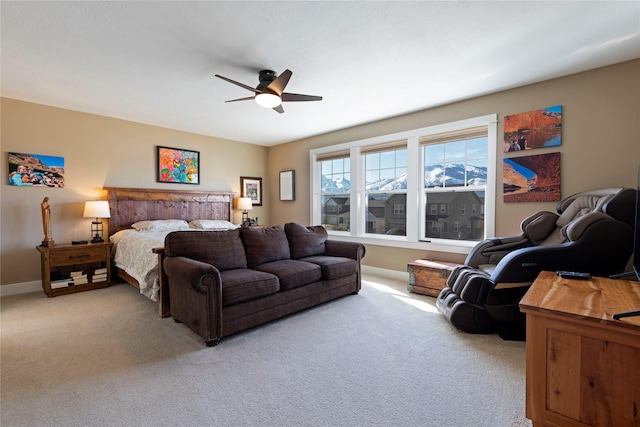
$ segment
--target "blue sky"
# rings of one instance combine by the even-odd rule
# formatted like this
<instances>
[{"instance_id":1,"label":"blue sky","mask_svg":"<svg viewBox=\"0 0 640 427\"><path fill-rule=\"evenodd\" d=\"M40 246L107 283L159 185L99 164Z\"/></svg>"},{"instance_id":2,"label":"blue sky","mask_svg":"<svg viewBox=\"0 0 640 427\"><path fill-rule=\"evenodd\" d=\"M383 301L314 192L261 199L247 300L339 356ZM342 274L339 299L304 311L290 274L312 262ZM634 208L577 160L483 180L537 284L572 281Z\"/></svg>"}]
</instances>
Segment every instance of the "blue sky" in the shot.
<instances>
[{"instance_id":1,"label":"blue sky","mask_svg":"<svg viewBox=\"0 0 640 427\"><path fill-rule=\"evenodd\" d=\"M64 167L64 158L62 157L51 156L41 155L30 155L33 157L38 159L44 164L49 167Z\"/></svg>"},{"instance_id":2,"label":"blue sky","mask_svg":"<svg viewBox=\"0 0 640 427\"><path fill-rule=\"evenodd\" d=\"M521 174L528 180L532 178L536 175L534 172L523 166L507 158L503 158L504 162L512 166L515 170Z\"/></svg>"}]
</instances>

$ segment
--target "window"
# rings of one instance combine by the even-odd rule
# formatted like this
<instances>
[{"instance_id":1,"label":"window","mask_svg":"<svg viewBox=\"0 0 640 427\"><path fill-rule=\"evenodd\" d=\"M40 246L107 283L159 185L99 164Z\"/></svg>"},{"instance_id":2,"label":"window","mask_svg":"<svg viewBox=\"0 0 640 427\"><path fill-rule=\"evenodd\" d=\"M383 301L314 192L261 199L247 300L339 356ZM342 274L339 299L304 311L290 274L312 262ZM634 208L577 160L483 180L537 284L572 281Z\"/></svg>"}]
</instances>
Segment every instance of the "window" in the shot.
<instances>
[{"instance_id":1,"label":"window","mask_svg":"<svg viewBox=\"0 0 640 427\"><path fill-rule=\"evenodd\" d=\"M493 236L496 183L497 145L497 115L480 117L316 149L310 150L310 162L312 173L311 223L324 225L330 233L366 242L371 239L376 244L423 249L430 246L437 250L463 253L480 239Z\"/></svg>"},{"instance_id":2,"label":"window","mask_svg":"<svg viewBox=\"0 0 640 427\"><path fill-rule=\"evenodd\" d=\"M361 152L363 157L365 174L364 185L364 193L366 197L366 233L406 236L406 217L405 213L407 181L407 154L406 141L400 141L363 148Z\"/></svg>"},{"instance_id":3,"label":"window","mask_svg":"<svg viewBox=\"0 0 640 427\"><path fill-rule=\"evenodd\" d=\"M421 152L424 169L424 196L427 202L438 201L453 208L436 216L425 214L424 239L444 239L468 241L479 241L485 237L484 215L476 213L475 205L484 205L487 182L489 150L487 125L470 128L420 136ZM451 233L444 233L445 226L438 227L438 233L429 232L435 228L429 225L434 221L443 224L454 223ZM468 225L464 229L458 225L463 221ZM467 208L472 205L472 214L468 215Z\"/></svg>"},{"instance_id":4,"label":"window","mask_svg":"<svg viewBox=\"0 0 640 427\"><path fill-rule=\"evenodd\" d=\"M348 153L339 153L334 156L327 158L321 162L321 206L322 218L321 223L329 230L349 231L350 227L350 161Z\"/></svg>"}]
</instances>

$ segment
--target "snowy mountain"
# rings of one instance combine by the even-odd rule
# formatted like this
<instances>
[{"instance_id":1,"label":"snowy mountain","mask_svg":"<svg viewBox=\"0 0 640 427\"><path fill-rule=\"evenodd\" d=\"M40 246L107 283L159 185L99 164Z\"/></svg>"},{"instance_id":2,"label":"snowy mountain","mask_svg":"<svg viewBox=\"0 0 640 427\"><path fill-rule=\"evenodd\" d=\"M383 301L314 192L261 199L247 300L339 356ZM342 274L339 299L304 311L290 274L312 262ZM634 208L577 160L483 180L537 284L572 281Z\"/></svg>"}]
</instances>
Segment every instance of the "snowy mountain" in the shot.
<instances>
[{"instance_id":1,"label":"snowy mountain","mask_svg":"<svg viewBox=\"0 0 640 427\"><path fill-rule=\"evenodd\" d=\"M333 192L346 192L350 190L350 181L346 179L341 178L334 180L330 179L324 175L322 175L322 183L321 181L322 192L328 193Z\"/></svg>"},{"instance_id":2,"label":"snowy mountain","mask_svg":"<svg viewBox=\"0 0 640 427\"><path fill-rule=\"evenodd\" d=\"M465 184L470 185L485 185L487 178L487 167L477 167L469 165L465 168L464 164L453 164L446 168L442 165L431 165L425 168L425 182L427 187L442 187L444 182L448 186L461 186Z\"/></svg>"},{"instance_id":3,"label":"snowy mountain","mask_svg":"<svg viewBox=\"0 0 640 427\"><path fill-rule=\"evenodd\" d=\"M465 166L462 164L453 164L446 168L442 165L431 165L425 168L424 173L425 183L428 188L437 187L442 187L444 182L448 186L459 186L464 185L466 179L467 185L485 185L487 178L487 171L486 167ZM407 188L407 178L406 174L402 174L394 179L385 179L373 182L366 183L366 191L384 191L401 190ZM326 176L322 176L322 192L338 192L349 191L350 187L350 181L343 179L335 180L330 180Z\"/></svg>"}]
</instances>

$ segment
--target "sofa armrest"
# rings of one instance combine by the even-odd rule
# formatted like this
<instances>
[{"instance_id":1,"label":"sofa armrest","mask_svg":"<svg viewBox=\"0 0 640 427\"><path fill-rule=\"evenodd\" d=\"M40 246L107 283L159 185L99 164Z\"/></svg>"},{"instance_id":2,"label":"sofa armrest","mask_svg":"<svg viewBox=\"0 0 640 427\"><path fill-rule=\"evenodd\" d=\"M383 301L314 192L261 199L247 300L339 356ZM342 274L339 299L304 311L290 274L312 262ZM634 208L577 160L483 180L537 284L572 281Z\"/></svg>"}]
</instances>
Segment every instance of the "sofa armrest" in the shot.
<instances>
[{"instance_id":1,"label":"sofa armrest","mask_svg":"<svg viewBox=\"0 0 640 427\"><path fill-rule=\"evenodd\" d=\"M325 254L329 256L338 256L350 258L355 260L359 262L364 258L366 252L364 244L353 242L338 241L326 240L325 243Z\"/></svg>"},{"instance_id":2,"label":"sofa armrest","mask_svg":"<svg viewBox=\"0 0 640 427\"><path fill-rule=\"evenodd\" d=\"M180 256L170 257L165 258L163 265L166 275L173 284L181 286L189 287L201 293L206 293L208 287L212 286L221 287L221 279L219 270L213 265L189 258Z\"/></svg>"},{"instance_id":3,"label":"sofa armrest","mask_svg":"<svg viewBox=\"0 0 640 427\"><path fill-rule=\"evenodd\" d=\"M170 301L170 310L173 318L185 324L202 336L208 346L216 345L222 336L222 282L219 270L210 264L182 256L171 256L165 258L163 265L169 281Z\"/></svg>"}]
</instances>

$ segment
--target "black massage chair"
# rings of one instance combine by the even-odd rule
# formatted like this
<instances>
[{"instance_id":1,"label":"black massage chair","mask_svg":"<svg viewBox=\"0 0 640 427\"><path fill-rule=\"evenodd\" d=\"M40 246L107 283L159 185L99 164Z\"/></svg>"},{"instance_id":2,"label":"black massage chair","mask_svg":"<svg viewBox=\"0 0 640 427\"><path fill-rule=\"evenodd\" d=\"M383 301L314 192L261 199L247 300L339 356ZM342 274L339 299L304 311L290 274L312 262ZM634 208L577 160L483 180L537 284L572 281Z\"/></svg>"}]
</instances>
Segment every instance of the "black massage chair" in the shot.
<instances>
[{"instance_id":1,"label":"black massage chair","mask_svg":"<svg viewBox=\"0 0 640 427\"><path fill-rule=\"evenodd\" d=\"M606 277L624 271L633 251L636 190L627 188L608 188L578 193L561 200L556 207L558 214L546 211L535 213L521 222L521 233L514 236L487 239L477 244L468 255L463 266L456 267L449 276L446 286L436 299L436 306L456 328L470 333L488 334L497 331L504 340L525 340L525 317L519 310L518 304L541 270L556 271L561 270L583 272L596 276Z\"/></svg>"}]
</instances>

